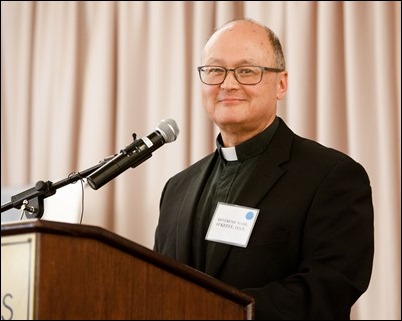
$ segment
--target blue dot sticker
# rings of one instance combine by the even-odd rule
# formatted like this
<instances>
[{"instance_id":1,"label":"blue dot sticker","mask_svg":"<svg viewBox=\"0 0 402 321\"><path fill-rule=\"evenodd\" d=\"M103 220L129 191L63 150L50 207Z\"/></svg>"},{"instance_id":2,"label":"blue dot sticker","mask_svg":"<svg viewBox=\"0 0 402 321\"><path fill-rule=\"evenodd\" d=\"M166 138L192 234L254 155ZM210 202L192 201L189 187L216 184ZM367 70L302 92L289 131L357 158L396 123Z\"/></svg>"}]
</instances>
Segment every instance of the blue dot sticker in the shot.
<instances>
[{"instance_id":1,"label":"blue dot sticker","mask_svg":"<svg viewBox=\"0 0 402 321\"><path fill-rule=\"evenodd\" d=\"M251 211L250 211L246 213L246 219L248 220L252 220L254 216L254 213Z\"/></svg>"}]
</instances>

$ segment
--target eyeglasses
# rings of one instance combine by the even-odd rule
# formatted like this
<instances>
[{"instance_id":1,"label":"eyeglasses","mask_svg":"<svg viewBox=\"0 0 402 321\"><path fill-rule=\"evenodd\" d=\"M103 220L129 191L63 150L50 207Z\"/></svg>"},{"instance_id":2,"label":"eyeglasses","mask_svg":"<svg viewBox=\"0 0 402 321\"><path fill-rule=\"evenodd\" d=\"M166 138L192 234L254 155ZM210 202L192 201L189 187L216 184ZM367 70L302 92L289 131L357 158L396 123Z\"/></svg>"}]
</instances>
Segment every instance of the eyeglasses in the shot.
<instances>
[{"instance_id":1,"label":"eyeglasses","mask_svg":"<svg viewBox=\"0 0 402 321\"><path fill-rule=\"evenodd\" d=\"M197 68L199 73L200 78L202 82L208 85L218 85L222 84L225 80L227 76L228 71L233 71L235 78L240 84L247 85L255 85L261 82L264 71L266 71L278 73L284 71L284 70L278 68L274 68L258 66L240 66L232 69L228 69L224 67L218 66L201 66Z\"/></svg>"}]
</instances>

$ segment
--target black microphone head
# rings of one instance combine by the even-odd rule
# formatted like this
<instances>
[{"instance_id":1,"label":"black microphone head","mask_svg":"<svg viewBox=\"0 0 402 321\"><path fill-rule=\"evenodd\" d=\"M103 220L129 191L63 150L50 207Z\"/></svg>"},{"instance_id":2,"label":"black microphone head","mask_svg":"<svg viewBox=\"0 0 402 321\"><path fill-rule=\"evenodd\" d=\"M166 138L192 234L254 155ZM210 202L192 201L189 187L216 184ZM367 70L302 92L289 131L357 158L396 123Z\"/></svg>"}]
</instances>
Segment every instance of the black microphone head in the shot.
<instances>
[{"instance_id":1,"label":"black microphone head","mask_svg":"<svg viewBox=\"0 0 402 321\"><path fill-rule=\"evenodd\" d=\"M156 128L156 129L163 137L165 141L165 143L167 143L175 141L179 133L179 129L176 123L173 119L163 119L160 123Z\"/></svg>"}]
</instances>

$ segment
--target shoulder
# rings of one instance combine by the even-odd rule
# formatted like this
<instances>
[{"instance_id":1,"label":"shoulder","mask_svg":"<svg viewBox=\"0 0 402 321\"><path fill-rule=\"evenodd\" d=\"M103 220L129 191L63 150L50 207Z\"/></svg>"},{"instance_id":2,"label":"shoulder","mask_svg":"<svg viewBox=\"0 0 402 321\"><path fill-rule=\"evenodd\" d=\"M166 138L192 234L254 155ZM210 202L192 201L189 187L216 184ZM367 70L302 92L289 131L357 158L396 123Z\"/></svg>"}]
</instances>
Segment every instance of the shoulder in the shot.
<instances>
[{"instance_id":1,"label":"shoulder","mask_svg":"<svg viewBox=\"0 0 402 321\"><path fill-rule=\"evenodd\" d=\"M347 168L350 170L360 172L365 177L367 174L363 166L346 153L331 147L322 144L314 140L297 135L281 120L278 130L274 149L279 151L279 148L285 149L287 154L287 158L284 157L282 159L287 159L287 165L288 169L292 168L301 171L309 172L311 174L315 173L317 176L320 171L324 175L338 168Z\"/></svg>"},{"instance_id":2,"label":"shoulder","mask_svg":"<svg viewBox=\"0 0 402 321\"><path fill-rule=\"evenodd\" d=\"M294 133L285 123L281 118L280 123L278 130L278 139L280 143L284 143L280 140L287 140L291 146L291 152L293 157L296 156L304 157L312 161L327 161L331 162L344 161L354 161L350 156L343 152L339 150L333 148L329 146L324 145L315 140L300 136Z\"/></svg>"}]
</instances>

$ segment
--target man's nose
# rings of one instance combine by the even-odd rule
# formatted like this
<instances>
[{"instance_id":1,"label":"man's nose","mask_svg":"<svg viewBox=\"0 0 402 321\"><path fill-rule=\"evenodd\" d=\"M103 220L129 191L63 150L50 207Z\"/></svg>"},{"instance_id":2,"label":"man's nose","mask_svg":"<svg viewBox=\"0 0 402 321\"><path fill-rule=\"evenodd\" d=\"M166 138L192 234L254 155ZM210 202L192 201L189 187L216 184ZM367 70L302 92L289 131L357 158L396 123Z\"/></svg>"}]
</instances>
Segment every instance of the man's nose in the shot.
<instances>
[{"instance_id":1,"label":"man's nose","mask_svg":"<svg viewBox=\"0 0 402 321\"><path fill-rule=\"evenodd\" d=\"M233 70L228 70L227 73L226 77L224 81L221 85L222 88L231 87L238 87L239 83L236 78Z\"/></svg>"}]
</instances>

